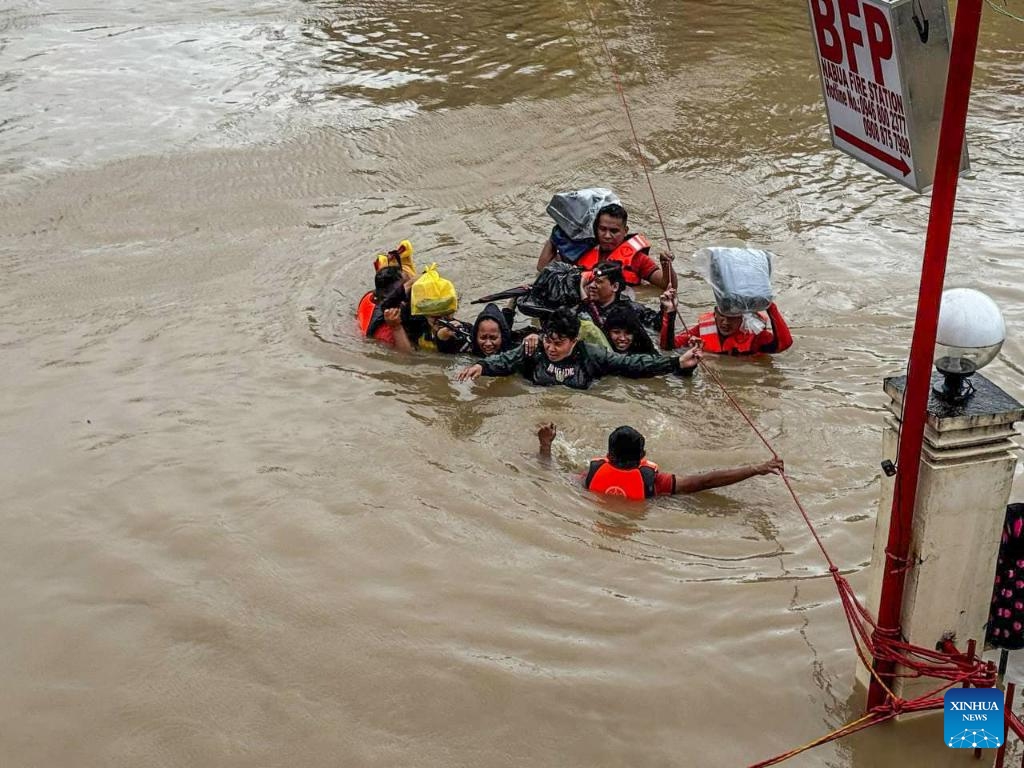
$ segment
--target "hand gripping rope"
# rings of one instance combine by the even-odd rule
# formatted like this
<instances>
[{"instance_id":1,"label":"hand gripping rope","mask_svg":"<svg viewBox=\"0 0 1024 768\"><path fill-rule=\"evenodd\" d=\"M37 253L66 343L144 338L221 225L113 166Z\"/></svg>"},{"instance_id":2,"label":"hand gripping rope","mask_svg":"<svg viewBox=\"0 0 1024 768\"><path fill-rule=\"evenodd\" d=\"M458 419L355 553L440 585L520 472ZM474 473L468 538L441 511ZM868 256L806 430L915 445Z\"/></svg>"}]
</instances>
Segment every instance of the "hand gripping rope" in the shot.
<instances>
[{"instance_id":1,"label":"hand gripping rope","mask_svg":"<svg viewBox=\"0 0 1024 768\"><path fill-rule=\"evenodd\" d=\"M779 471L781 478L829 567L829 572L836 585L858 657L887 694L885 702L858 718L808 743L766 760L753 764L748 768L761 768L776 764L810 749L891 719L903 713L917 712L944 707L941 693L953 686L993 687L996 681L996 665L975 658L973 640L966 654L958 652L951 641L944 642L939 649L934 650L906 643L898 631L882 631L862 604L831 558L785 471ZM667 247L671 250L669 238L652 181L647 161L644 156L623 87L607 42L601 34L590 0L584 0L595 33L604 51L627 121L636 154L648 185L658 221ZM938 687L915 699L901 699L879 678L873 667L873 660L890 660L906 670L894 676L908 678L932 677L944 681ZM721 377L701 359L700 368L721 390L728 401L776 459L781 457L775 448L728 390ZM676 277L673 270L670 285L676 286ZM896 564L906 570L910 564Z\"/></svg>"}]
</instances>

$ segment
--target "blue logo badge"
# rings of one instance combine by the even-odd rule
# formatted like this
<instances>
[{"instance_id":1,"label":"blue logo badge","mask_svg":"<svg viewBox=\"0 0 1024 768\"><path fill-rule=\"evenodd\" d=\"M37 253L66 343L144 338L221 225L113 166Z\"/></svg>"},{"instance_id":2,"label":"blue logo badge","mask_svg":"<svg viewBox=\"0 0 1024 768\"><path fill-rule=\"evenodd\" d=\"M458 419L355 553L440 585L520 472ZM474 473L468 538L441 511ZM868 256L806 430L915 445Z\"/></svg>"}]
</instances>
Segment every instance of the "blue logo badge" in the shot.
<instances>
[{"instance_id":1,"label":"blue logo badge","mask_svg":"<svg viewBox=\"0 0 1024 768\"><path fill-rule=\"evenodd\" d=\"M996 688L951 688L944 693L944 740L948 747L959 748L997 748L1002 745L1004 732L1004 693Z\"/></svg>"}]
</instances>

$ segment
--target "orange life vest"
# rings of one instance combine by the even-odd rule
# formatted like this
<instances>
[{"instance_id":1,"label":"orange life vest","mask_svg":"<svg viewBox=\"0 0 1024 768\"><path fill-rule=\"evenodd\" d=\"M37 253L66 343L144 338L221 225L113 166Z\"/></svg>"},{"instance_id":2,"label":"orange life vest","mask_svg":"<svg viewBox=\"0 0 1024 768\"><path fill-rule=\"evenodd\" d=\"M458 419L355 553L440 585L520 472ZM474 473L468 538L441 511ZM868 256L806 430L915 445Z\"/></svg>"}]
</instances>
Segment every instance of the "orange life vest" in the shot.
<instances>
[{"instance_id":1,"label":"orange life vest","mask_svg":"<svg viewBox=\"0 0 1024 768\"><path fill-rule=\"evenodd\" d=\"M384 322L383 312L378 307L374 299L374 291L369 291L361 299L358 306L356 316L360 331L368 338L372 338L376 332Z\"/></svg>"},{"instance_id":2,"label":"orange life vest","mask_svg":"<svg viewBox=\"0 0 1024 768\"><path fill-rule=\"evenodd\" d=\"M637 285L641 284L641 278L633 263L635 256L639 253L649 254L651 245L644 235L638 233L632 235L621 244L610 254L602 259L598 247L594 247L575 262L576 266L584 270L592 270L600 260L620 262L622 264L623 276L628 285Z\"/></svg>"},{"instance_id":3,"label":"orange life vest","mask_svg":"<svg viewBox=\"0 0 1024 768\"><path fill-rule=\"evenodd\" d=\"M369 326L370 320L376 305L373 299L374 292L369 290L361 299L357 308L356 318L361 332L365 335Z\"/></svg>"},{"instance_id":4,"label":"orange life vest","mask_svg":"<svg viewBox=\"0 0 1024 768\"><path fill-rule=\"evenodd\" d=\"M593 492L626 497L632 500L642 500L655 497L655 479L658 469L657 465L644 459L636 469L619 469L613 466L605 456L591 461L584 483L585 488Z\"/></svg>"},{"instance_id":5,"label":"orange life vest","mask_svg":"<svg viewBox=\"0 0 1024 768\"><path fill-rule=\"evenodd\" d=\"M741 330L728 336L723 339L718 330L714 312L708 312L700 316L698 323L698 330L704 351L708 353L741 355L754 353L753 344L756 338L755 334ZM757 316L768 325L769 322L768 315L758 312Z\"/></svg>"}]
</instances>

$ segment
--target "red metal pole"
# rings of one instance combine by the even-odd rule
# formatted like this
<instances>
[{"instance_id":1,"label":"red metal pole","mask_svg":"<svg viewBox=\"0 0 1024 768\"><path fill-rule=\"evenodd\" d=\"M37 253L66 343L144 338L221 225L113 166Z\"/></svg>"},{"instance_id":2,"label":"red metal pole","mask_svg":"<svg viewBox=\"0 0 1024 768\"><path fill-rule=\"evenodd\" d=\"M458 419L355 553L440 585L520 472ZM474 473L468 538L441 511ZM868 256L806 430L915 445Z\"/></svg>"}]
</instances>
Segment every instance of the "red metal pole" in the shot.
<instances>
[{"instance_id":1,"label":"red metal pole","mask_svg":"<svg viewBox=\"0 0 1024 768\"><path fill-rule=\"evenodd\" d=\"M926 240L916 318L907 377L893 501L875 640L897 636L900 629L905 576L920 467L920 457L927 414L933 354L965 132L965 128L983 0L959 0L957 8L937 154L936 168ZM873 676L868 690L867 709L883 704L887 693ZM895 665L893 661L879 660L874 663L875 672L891 688Z\"/></svg>"}]
</instances>

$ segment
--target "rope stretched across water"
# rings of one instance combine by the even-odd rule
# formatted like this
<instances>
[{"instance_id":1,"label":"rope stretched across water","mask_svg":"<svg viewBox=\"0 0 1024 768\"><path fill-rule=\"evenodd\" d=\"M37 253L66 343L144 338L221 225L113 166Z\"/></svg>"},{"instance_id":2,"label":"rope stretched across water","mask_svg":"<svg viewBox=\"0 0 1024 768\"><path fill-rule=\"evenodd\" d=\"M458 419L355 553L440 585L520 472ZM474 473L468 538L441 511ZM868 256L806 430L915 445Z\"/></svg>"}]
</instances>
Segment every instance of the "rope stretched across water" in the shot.
<instances>
[{"instance_id":1,"label":"rope stretched across water","mask_svg":"<svg viewBox=\"0 0 1024 768\"><path fill-rule=\"evenodd\" d=\"M837 588L858 657L886 694L886 701L861 717L801 746L749 767L758 768L774 765L810 749L891 719L902 713L916 712L943 707L943 699L938 694L955 685L990 687L995 684L995 672L992 664L958 653L932 650L905 642L898 632L883 632L865 607L860 603L848 581L843 577L829 554L785 471L779 470L779 474L826 562ZM666 246L671 253L670 242L647 162L642 150L629 105L608 44L601 32L590 0L583 0L597 37L603 49L627 119L637 157L644 174ZM874 661L890 660L908 670L894 677L934 677L945 681L940 687L914 699L907 700L899 698L874 670ZM776 459L781 458L780 454L726 387L718 374L701 359L700 367L718 386L729 402ZM670 286L676 288L676 272L670 268Z\"/></svg>"}]
</instances>

